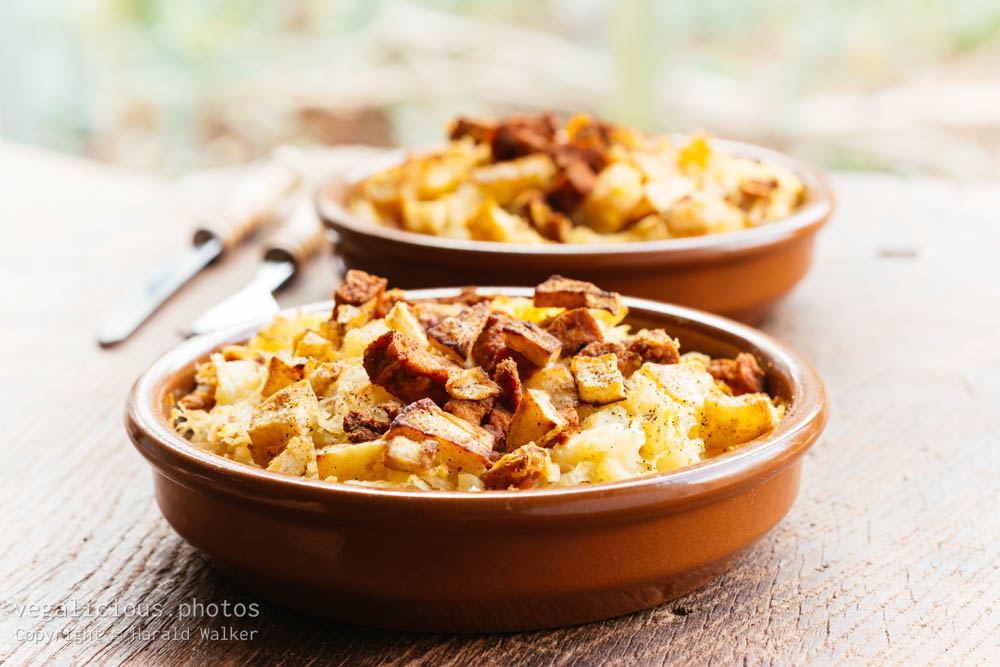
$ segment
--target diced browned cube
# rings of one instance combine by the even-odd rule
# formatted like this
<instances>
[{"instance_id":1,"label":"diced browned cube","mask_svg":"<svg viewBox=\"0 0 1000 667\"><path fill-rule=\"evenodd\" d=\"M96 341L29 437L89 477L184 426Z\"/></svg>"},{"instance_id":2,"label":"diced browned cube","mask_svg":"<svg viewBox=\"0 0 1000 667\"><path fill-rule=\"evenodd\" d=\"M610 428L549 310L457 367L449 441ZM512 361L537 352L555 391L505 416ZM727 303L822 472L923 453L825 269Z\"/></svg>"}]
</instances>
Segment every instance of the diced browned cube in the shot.
<instances>
[{"instance_id":1,"label":"diced browned cube","mask_svg":"<svg viewBox=\"0 0 1000 667\"><path fill-rule=\"evenodd\" d=\"M638 356L643 363L648 362L662 364L673 364L680 360L677 342L673 339L662 329L640 331L629 344L627 349Z\"/></svg>"},{"instance_id":2,"label":"diced browned cube","mask_svg":"<svg viewBox=\"0 0 1000 667\"><path fill-rule=\"evenodd\" d=\"M512 412L517 409L523 395L523 388L518 367L515 361L509 357L499 362L494 370L494 379L500 389L498 401Z\"/></svg>"},{"instance_id":3,"label":"diced browned cube","mask_svg":"<svg viewBox=\"0 0 1000 667\"><path fill-rule=\"evenodd\" d=\"M433 346L460 363L464 363L468 357L473 347L483 330L490 315L490 307L488 303L480 303L474 306L464 309L456 315L445 318L427 330L427 337Z\"/></svg>"},{"instance_id":4,"label":"diced browned cube","mask_svg":"<svg viewBox=\"0 0 1000 667\"><path fill-rule=\"evenodd\" d=\"M571 159L560 170L552 187L547 196L547 200L554 210L566 213L572 212L594 189L597 179L594 172L584 160Z\"/></svg>"},{"instance_id":5,"label":"diced browned cube","mask_svg":"<svg viewBox=\"0 0 1000 667\"><path fill-rule=\"evenodd\" d=\"M249 448L253 459L258 465L265 466L282 450L292 438L307 434L313 427L319 407L318 402L310 384L307 380L301 380L273 394L255 407L247 432L251 442Z\"/></svg>"},{"instance_id":6,"label":"diced browned cube","mask_svg":"<svg viewBox=\"0 0 1000 667\"><path fill-rule=\"evenodd\" d=\"M474 363L491 373L498 360L498 354L502 352L506 346L503 333L503 327L515 320L504 312L492 312L488 317L484 327L473 346L471 356Z\"/></svg>"},{"instance_id":7,"label":"diced browned cube","mask_svg":"<svg viewBox=\"0 0 1000 667\"><path fill-rule=\"evenodd\" d=\"M506 347L521 354L535 365L542 367L559 358L562 349L559 340L532 322L514 320L502 326L502 332Z\"/></svg>"},{"instance_id":8,"label":"diced browned cube","mask_svg":"<svg viewBox=\"0 0 1000 667\"><path fill-rule=\"evenodd\" d=\"M484 418L490 411L494 403L494 398L491 397L478 400L452 399L444 404L443 409L447 412L455 416L474 424L481 424Z\"/></svg>"},{"instance_id":9,"label":"diced browned cube","mask_svg":"<svg viewBox=\"0 0 1000 667\"><path fill-rule=\"evenodd\" d=\"M533 442L539 446L544 446L555 438L568 424L567 419L556 409L548 395L543 391L530 389L525 392L511 421L509 430L507 434L506 447L508 451L514 448Z\"/></svg>"},{"instance_id":10,"label":"diced browned cube","mask_svg":"<svg viewBox=\"0 0 1000 667\"><path fill-rule=\"evenodd\" d=\"M629 377L641 364L639 357L633 352L628 350L622 345L618 343L604 342L595 342L584 346L577 354L578 356L597 357L607 354L614 354L617 358L618 367L624 376Z\"/></svg>"},{"instance_id":11,"label":"diced browned cube","mask_svg":"<svg viewBox=\"0 0 1000 667\"><path fill-rule=\"evenodd\" d=\"M588 282L570 279L558 275L554 275L535 288L533 303L537 307L591 308L604 310L617 316L623 312L625 307L619 294L601 290L595 285Z\"/></svg>"},{"instance_id":12,"label":"diced browned cube","mask_svg":"<svg viewBox=\"0 0 1000 667\"><path fill-rule=\"evenodd\" d=\"M513 417L513 411L495 401L486 418L483 428L493 436L494 440L493 450L501 452L506 451L506 440L509 430L511 421Z\"/></svg>"},{"instance_id":13,"label":"diced browned cube","mask_svg":"<svg viewBox=\"0 0 1000 667\"><path fill-rule=\"evenodd\" d=\"M450 376L445 388L451 397L458 399L471 400L480 400L500 395L500 386L493 382L480 366L453 372Z\"/></svg>"},{"instance_id":14,"label":"diced browned cube","mask_svg":"<svg viewBox=\"0 0 1000 667\"><path fill-rule=\"evenodd\" d=\"M411 402L430 397L436 403L442 404L449 399L446 387L450 371L443 359L419 348L415 342L397 331L390 330L371 343L365 350L363 364L371 382L379 385L405 402Z\"/></svg>"},{"instance_id":15,"label":"diced browned cube","mask_svg":"<svg viewBox=\"0 0 1000 667\"><path fill-rule=\"evenodd\" d=\"M306 363L288 364L276 355L270 359L268 366L268 375L262 389L262 396L265 398L290 385L303 379L305 375Z\"/></svg>"},{"instance_id":16,"label":"diced browned cube","mask_svg":"<svg viewBox=\"0 0 1000 667\"><path fill-rule=\"evenodd\" d=\"M376 440L389 430L392 421L402 407L400 404L392 404L386 403L363 412L355 410L349 411L345 416L343 422L343 429L347 435L349 441L355 443Z\"/></svg>"},{"instance_id":17,"label":"diced browned cube","mask_svg":"<svg viewBox=\"0 0 1000 667\"><path fill-rule=\"evenodd\" d=\"M741 395L747 393L763 392L765 388L765 373L760 367L755 357L747 353L739 353L735 359L714 359L709 363L708 371L716 380L720 380L726 383L735 395Z\"/></svg>"},{"instance_id":18,"label":"diced browned cube","mask_svg":"<svg viewBox=\"0 0 1000 667\"><path fill-rule=\"evenodd\" d=\"M378 277L359 270L349 270L346 274L343 283L334 290L334 305L348 304L356 306L361 306L374 299L380 298L385 291L387 284L387 279Z\"/></svg>"},{"instance_id":19,"label":"diced browned cube","mask_svg":"<svg viewBox=\"0 0 1000 667\"><path fill-rule=\"evenodd\" d=\"M396 303L405 300L405 291L394 287L393 289L387 290L377 298L373 314L374 318L382 318L392 310Z\"/></svg>"},{"instance_id":20,"label":"diced browned cube","mask_svg":"<svg viewBox=\"0 0 1000 667\"><path fill-rule=\"evenodd\" d=\"M603 340L603 334L597 321L589 310L585 308L576 308L559 313L547 326L545 330L561 342L563 356L572 356L585 346L594 342L599 342Z\"/></svg>"},{"instance_id":21,"label":"diced browned cube","mask_svg":"<svg viewBox=\"0 0 1000 667\"><path fill-rule=\"evenodd\" d=\"M602 405L625 399L625 382L622 374L618 367L618 359L613 353L597 357L575 356L571 362L572 371L576 381L579 398L584 402Z\"/></svg>"},{"instance_id":22,"label":"diced browned cube","mask_svg":"<svg viewBox=\"0 0 1000 667\"><path fill-rule=\"evenodd\" d=\"M425 331L438 325L446 319L457 315L465 309L463 305L455 303L442 303L438 301L426 301L419 301L409 302L409 307L414 316Z\"/></svg>"},{"instance_id":23,"label":"diced browned cube","mask_svg":"<svg viewBox=\"0 0 1000 667\"><path fill-rule=\"evenodd\" d=\"M415 440L402 436L396 436L389 439L386 447L384 463L386 467L403 471L417 473L426 472L432 467L438 446L437 440L431 439Z\"/></svg>"},{"instance_id":24,"label":"diced browned cube","mask_svg":"<svg viewBox=\"0 0 1000 667\"><path fill-rule=\"evenodd\" d=\"M452 140L458 140L468 136L478 143L490 143L496 131L496 124L488 121L459 116L453 122L449 129L449 138Z\"/></svg>"},{"instance_id":25,"label":"diced browned cube","mask_svg":"<svg viewBox=\"0 0 1000 667\"><path fill-rule=\"evenodd\" d=\"M489 465L494 439L492 435L479 426L445 412L429 399L422 399L405 407L393 421L391 429L386 435L387 440L400 435L418 441L429 439L437 442L437 458L453 469L474 473L480 473Z\"/></svg>"},{"instance_id":26,"label":"diced browned cube","mask_svg":"<svg viewBox=\"0 0 1000 667\"><path fill-rule=\"evenodd\" d=\"M546 482L548 469L550 462L548 451L532 444L527 444L503 456L483 476L483 480L487 488L496 490L537 488Z\"/></svg>"}]
</instances>

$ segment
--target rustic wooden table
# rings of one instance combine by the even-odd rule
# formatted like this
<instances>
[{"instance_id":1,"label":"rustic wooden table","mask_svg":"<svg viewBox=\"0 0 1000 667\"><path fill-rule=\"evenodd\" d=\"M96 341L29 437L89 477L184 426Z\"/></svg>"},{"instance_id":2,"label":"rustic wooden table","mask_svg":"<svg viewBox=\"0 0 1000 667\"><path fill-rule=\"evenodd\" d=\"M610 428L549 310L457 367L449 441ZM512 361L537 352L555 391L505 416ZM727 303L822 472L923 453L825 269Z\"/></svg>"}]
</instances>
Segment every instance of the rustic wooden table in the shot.
<instances>
[{"instance_id":1,"label":"rustic wooden table","mask_svg":"<svg viewBox=\"0 0 1000 667\"><path fill-rule=\"evenodd\" d=\"M370 664L388 662L566 664L588 663L821 662L1000 662L1000 273L1000 187L865 175L834 175L840 210L820 238L814 271L762 327L810 357L828 384L832 410L827 432L807 457L801 495L788 517L725 576L689 596L641 613L585 626L524 634L469 636L401 634L326 623L262 604L256 618L213 615L210 603L254 601L223 579L164 523L153 500L148 467L126 440L121 413L130 382L156 355L178 342L177 330L205 307L237 288L251 273L259 251L251 246L204 273L131 340L115 350L100 350L92 339L97 320L130 281L185 244L192 214L217 192L218 181L193 180L172 184L34 150L0 143L0 220L4 229L0 268L4 288L2 424L10 427L0 472L0 662L305 662ZM327 298L335 281L328 262L318 262L280 299L288 305ZM244 633L234 638L211 635L233 630Z\"/></svg>"}]
</instances>

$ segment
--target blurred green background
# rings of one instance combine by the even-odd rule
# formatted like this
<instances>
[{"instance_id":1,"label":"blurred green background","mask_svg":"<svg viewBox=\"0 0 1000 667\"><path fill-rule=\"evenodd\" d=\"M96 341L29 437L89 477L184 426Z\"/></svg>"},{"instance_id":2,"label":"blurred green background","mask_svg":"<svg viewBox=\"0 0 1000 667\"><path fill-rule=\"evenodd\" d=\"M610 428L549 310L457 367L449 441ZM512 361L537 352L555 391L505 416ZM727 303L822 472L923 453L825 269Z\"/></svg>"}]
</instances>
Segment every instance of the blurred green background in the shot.
<instances>
[{"instance_id":1,"label":"blurred green background","mask_svg":"<svg viewBox=\"0 0 1000 667\"><path fill-rule=\"evenodd\" d=\"M163 174L246 161L283 142L411 144L440 139L445 122L457 112L495 114L524 110L589 111L652 129L697 129L776 146L829 167L927 173L967 179L1000 177L1000 4L995 0L775 1L754 3L731 0L657 2L653 0L426 1L302 0L271 2L244 0L7 0L0 3L0 132L6 138Z\"/></svg>"}]
</instances>

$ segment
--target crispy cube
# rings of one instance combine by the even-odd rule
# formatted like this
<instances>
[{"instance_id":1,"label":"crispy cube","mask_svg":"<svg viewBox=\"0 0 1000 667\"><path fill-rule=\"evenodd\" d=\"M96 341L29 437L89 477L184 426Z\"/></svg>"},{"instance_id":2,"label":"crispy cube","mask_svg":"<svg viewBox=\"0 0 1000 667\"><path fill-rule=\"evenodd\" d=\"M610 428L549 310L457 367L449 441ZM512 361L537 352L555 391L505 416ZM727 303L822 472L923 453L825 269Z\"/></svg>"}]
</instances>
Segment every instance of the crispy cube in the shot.
<instances>
[{"instance_id":1,"label":"crispy cube","mask_svg":"<svg viewBox=\"0 0 1000 667\"><path fill-rule=\"evenodd\" d=\"M622 345L618 343L604 342L594 342L585 346L578 352L578 356L598 357L607 354L614 354L618 360L618 367L622 374L627 377L637 370L641 364L639 357L633 352L628 350Z\"/></svg>"},{"instance_id":2,"label":"crispy cube","mask_svg":"<svg viewBox=\"0 0 1000 667\"><path fill-rule=\"evenodd\" d=\"M392 469L415 473L426 472L432 467L438 446L437 441L432 439L413 440L404 436L395 436L388 440L385 453L385 466Z\"/></svg>"},{"instance_id":3,"label":"crispy cube","mask_svg":"<svg viewBox=\"0 0 1000 667\"><path fill-rule=\"evenodd\" d=\"M560 357L562 347L559 340L534 323L526 321L514 320L502 326L502 332L505 344L510 349L521 354L534 364L542 368Z\"/></svg>"},{"instance_id":4,"label":"crispy cube","mask_svg":"<svg viewBox=\"0 0 1000 667\"><path fill-rule=\"evenodd\" d=\"M445 387L451 397L458 399L471 400L481 400L499 395L500 391L499 385L492 381L481 367L475 367L452 372Z\"/></svg>"},{"instance_id":5,"label":"crispy cube","mask_svg":"<svg viewBox=\"0 0 1000 667\"><path fill-rule=\"evenodd\" d=\"M625 396L625 387L624 378L618 367L618 358L613 353L596 357L576 356L571 361L572 371L575 378L579 397L582 401L601 405L623 400Z\"/></svg>"},{"instance_id":6,"label":"crispy cube","mask_svg":"<svg viewBox=\"0 0 1000 667\"><path fill-rule=\"evenodd\" d=\"M524 390L517 363L511 358L505 358L497 364L494 370L494 379L501 390L498 397L499 402L513 412L520 403Z\"/></svg>"},{"instance_id":7,"label":"crispy cube","mask_svg":"<svg viewBox=\"0 0 1000 667\"><path fill-rule=\"evenodd\" d=\"M449 369L441 358L421 349L408 337L391 329L371 343L364 352L364 367L371 381L383 387L392 394L408 403L428 397L442 405L449 397L445 387L449 377Z\"/></svg>"},{"instance_id":8,"label":"crispy cube","mask_svg":"<svg viewBox=\"0 0 1000 667\"><path fill-rule=\"evenodd\" d=\"M443 303L437 300L420 300L407 303L411 312L425 331L435 327L447 318L455 316L465 309L464 305L457 303Z\"/></svg>"},{"instance_id":9,"label":"crispy cube","mask_svg":"<svg viewBox=\"0 0 1000 667\"><path fill-rule=\"evenodd\" d=\"M348 304L356 306L361 306L374 299L378 299L385 291L388 282L386 278L377 277L360 270L349 270L345 275L343 283L334 290L334 299L335 305Z\"/></svg>"},{"instance_id":10,"label":"crispy cube","mask_svg":"<svg viewBox=\"0 0 1000 667\"><path fill-rule=\"evenodd\" d=\"M387 444L383 439L364 443L338 446L334 448L317 454L317 467L319 479L324 479L333 476L342 481L354 479L371 479L379 477L384 470L383 460Z\"/></svg>"},{"instance_id":11,"label":"crispy cube","mask_svg":"<svg viewBox=\"0 0 1000 667\"><path fill-rule=\"evenodd\" d=\"M334 320L334 330L338 341L342 341L347 332L353 329L356 329L366 324L373 319L376 303L375 301L370 301L359 307L349 304L341 304L336 306L333 314Z\"/></svg>"},{"instance_id":12,"label":"crispy cube","mask_svg":"<svg viewBox=\"0 0 1000 667\"><path fill-rule=\"evenodd\" d=\"M709 362L708 371L716 380L725 382L735 395L763 392L765 375L753 355L746 353L739 353L735 359L717 359Z\"/></svg>"},{"instance_id":13,"label":"crispy cube","mask_svg":"<svg viewBox=\"0 0 1000 667\"><path fill-rule=\"evenodd\" d=\"M282 389L264 400L254 409L248 430L248 435L251 441L249 447L253 459L258 465L265 466L282 450L292 438L305 435L312 429L319 407L318 402L310 384L307 380L301 380Z\"/></svg>"},{"instance_id":14,"label":"crispy cube","mask_svg":"<svg viewBox=\"0 0 1000 667\"><path fill-rule=\"evenodd\" d=\"M575 308L563 312L556 316L546 327L547 332L559 340L562 346L562 356L568 356L574 355L585 346L594 342L600 342L604 339L601 328L591 312L585 308Z\"/></svg>"},{"instance_id":15,"label":"crispy cube","mask_svg":"<svg viewBox=\"0 0 1000 667\"><path fill-rule=\"evenodd\" d=\"M492 435L479 426L468 422L443 411L430 399L422 399L405 407L393 421L392 427L386 436L387 440L400 435L413 440L421 441L430 439L437 442L438 459L447 464L453 469L476 473L480 472L489 465L494 439Z\"/></svg>"},{"instance_id":16,"label":"crispy cube","mask_svg":"<svg viewBox=\"0 0 1000 667\"><path fill-rule=\"evenodd\" d=\"M271 460L266 469L271 472L295 476L304 476L311 471L315 473L317 468L315 447L313 441L307 437L296 437L291 439L283 450Z\"/></svg>"},{"instance_id":17,"label":"crispy cube","mask_svg":"<svg viewBox=\"0 0 1000 667\"><path fill-rule=\"evenodd\" d=\"M671 364L678 363L679 358L678 344L663 329L641 330L629 344L627 349L635 354L644 362L663 364Z\"/></svg>"},{"instance_id":18,"label":"crispy cube","mask_svg":"<svg viewBox=\"0 0 1000 667\"><path fill-rule=\"evenodd\" d=\"M616 316L622 315L626 310L619 294L602 290L592 283L571 279L558 275L553 275L548 280L536 286L533 298L533 304L537 307L587 308L604 310Z\"/></svg>"},{"instance_id":19,"label":"crispy cube","mask_svg":"<svg viewBox=\"0 0 1000 667\"><path fill-rule=\"evenodd\" d=\"M443 407L444 411L469 422L473 424L481 424L483 420L493 407L494 402L494 398L491 397L478 400L452 399L445 403Z\"/></svg>"},{"instance_id":20,"label":"crispy cube","mask_svg":"<svg viewBox=\"0 0 1000 667\"><path fill-rule=\"evenodd\" d=\"M289 364L276 355L269 360L267 378L264 384L261 392L263 397L268 397L280 390L303 379L306 371L306 363Z\"/></svg>"},{"instance_id":21,"label":"crispy cube","mask_svg":"<svg viewBox=\"0 0 1000 667\"><path fill-rule=\"evenodd\" d=\"M567 420L552 403L550 398L544 391L528 389L524 394L512 418L507 435L506 446L508 451L532 442L539 446L544 446L555 438L568 424Z\"/></svg>"},{"instance_id":22,"label":"crispy cube","mask_svg":"<svg viewBox=\"0 0 1000 667\"><path fill-rule=\"evenodd\" d=\"M503 333L503 327L515 321L504 312L491 312L487 319L486 323L474 344L471 353L472 361L492 373L498 359L498 355L506 346Z\"/></svg>"},{"instance_id":23,"label":"crispy cube","mask_svg":"<svg viewBox=\"0 0 1000 667\"><path fill-rule=\"evenodd\" d=\"M392 420L402 407L398 404L383 404L365 411L351 410L343 417L343 429L349 441L354 443L370 441L378 439L390 428Z\"/></svg>"},{"instance_id":24,"label":"crispy cube","mask_svg":"<svg viewBox=\"0 0 1000 667\"><path fill-rule=\"evenodd\" d=\"M464 363L484 328L490 315L490 305L484 302L465 309L453 316L444 318L434 326L427 330L427 336L433 346L460 363Z\"/></svg>"},{"instance_id":25,"label":"crispy cube","mask_svg":"<svg viewBox=\"0 0 1000 667\"><path fill-rule=\"evenodd\" d=\"M311 329L308 329L301 334L293 339L294 356L301 357L312 358L321 361L328 361L333 351L333 345L329 340Z\"/></svg>"},{"instance_id":26,"label":"crispy cube","mask_svg":"<svg viewBox=\"0 0 1000 667\"><path fill-rule=\"evenodd\" d=\"M532 444L527 444L505 455L494 464L492 468L483 475L483 480L487 488L499 490L512 489L528 489L540 486L547 481L548 471L551 461L547 450Z\"/></svg>"}]
</instances>

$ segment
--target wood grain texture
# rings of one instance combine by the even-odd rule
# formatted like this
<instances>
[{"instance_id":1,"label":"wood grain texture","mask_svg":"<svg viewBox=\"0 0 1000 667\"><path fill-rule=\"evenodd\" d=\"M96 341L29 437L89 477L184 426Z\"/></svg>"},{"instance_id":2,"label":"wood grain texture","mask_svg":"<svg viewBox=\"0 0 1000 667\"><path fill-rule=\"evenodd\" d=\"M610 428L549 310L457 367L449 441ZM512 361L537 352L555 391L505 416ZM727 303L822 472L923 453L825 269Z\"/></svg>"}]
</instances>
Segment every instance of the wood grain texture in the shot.
<instances>
[{"instance_id":1,"label":"wood grain texture","mask_svg":"<svg viewBox=\"0 0 1000 667\"><path fill-rule=\"evenodd\" d=\"M694 594L657 608L610 621L546 632L476 636L445 636L391 633L318 621L260 603L257 618L181 617L184 603L257 602L229 584L163 522L151 494L150 472L124 436L121 415L128 387L155 356L178 341L176 330L250 277L260 248L246 247L201 275L125 345L104 352L92 341L96 321L129 281L146 273L158 259L186 246L192 216L218 196L220 176L170 184L25 148L0 144L3 304L3 422L10 430L0 472L0 663L351 663L687 664L730 663L988 663L1000 660L1000 284L998 273L1000 189L993 184L965 185L882 176L834 175L840 209L819 240L815 270L762 327L810 357L827 383L832 409L828 430L806 459L802 494L787 519L725 575ZM328 262L314 262L280 300L287 305L328 298L335 281ZM256 633L246 640L211 640L198 632L225 627ZM81 608L116 604L102 616L80 616ZM163 612L159 618L129 612L136 605ZM52 606L46 617L28 604ZM166 631L189 640L149 636Z\"/></svg>"}]
</instances>

